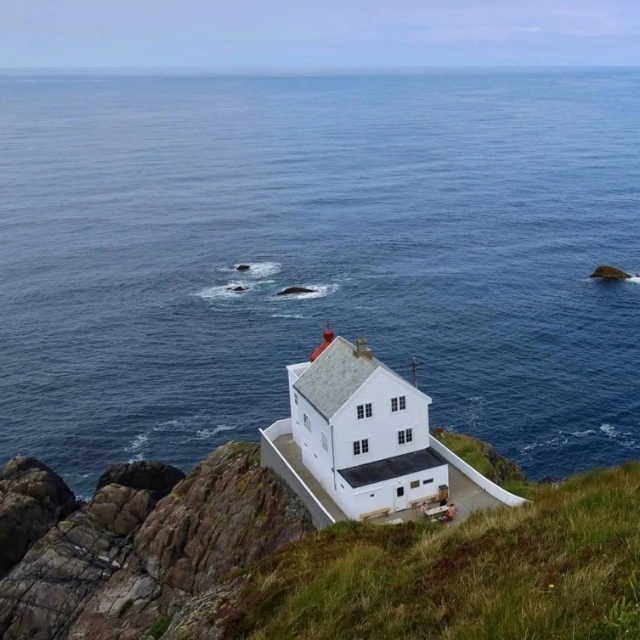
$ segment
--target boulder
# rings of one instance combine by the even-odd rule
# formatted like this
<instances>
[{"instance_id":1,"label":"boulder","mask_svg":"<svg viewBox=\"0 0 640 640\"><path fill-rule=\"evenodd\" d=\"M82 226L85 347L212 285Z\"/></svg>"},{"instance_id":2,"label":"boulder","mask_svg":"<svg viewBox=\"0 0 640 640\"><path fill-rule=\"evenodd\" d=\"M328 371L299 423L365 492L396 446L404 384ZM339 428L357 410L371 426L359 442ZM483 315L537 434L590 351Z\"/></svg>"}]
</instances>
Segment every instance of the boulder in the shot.
<instances>
[{"instance_id":1,"label":"boulder","mask_svg":"<svg viewBox=\"0 0 640 640\"><path fill-rule=\"evenodd\" d=\"M243 292L249 290L245 287L241 286L231 286L227 287L227 290L235 292Z\"/></svg>"},{"instance_id":2,"label":"boulder","mask_svg":"<svg viewBox=\"0 0 640 640\"><path fill-rule=\"evenodd\" d=\"M250 270L250 265L244 264L240 264L235 267L237 271L246 271Z\"/></svg>"},{"instance_id":3,"label":"boulder","mask_svg":"<svg viewBox=\"0 0 640 640\"><path fill-rule=\"evenodd\" d=\"M169 494L175 485L187 476L179 469L170 465L154 461L138 461L131 463L125 463L109 465L98 481L96 491L109 484L117 484L139 490L147 490L156 494L158 498L162 498Z\"/></svg>"},{"instance_id":4,"label":"boulder","mask_svg":"<svg viewBox=\"0 0 640 640\"><path fill-rule=\"evenodd\" d=\"M157 623L173 616L180 625L181 633L196 626L215 627L216 610L208 606L228 592L226 585L229 578L234 579L244 568L278 550L289 541L296 540L314 530L308 512L299 500L277 476L259 464L259 445L228 443L215 451L164 499L160 501L134 537L134 549L121 570L114 574L95 593L69 631L68 640L95 638L103 640L135 640ZM198 611L209 611L207 616L199 617Z\"/></svg>"},{"instance_id":5,"label":"boulder","mask_svg":"<svg viewBox=\"0 0 640 640\"><path fill-rule=\"evenodd\" d=\"M294 286L295 287L289 287L285 289L277 294L279 296L299 294L306 293L314 293L317 291L315 290L302 287L298 287Z\"/></svg>"},{"instance_id":6,"label":"boulder","mask_svg":"<svg viewBox=\"0 0 640 640\"><path fill-rule=\"evenodd\" d=\"M100 490L92 501L55 526L31 548L24 558L0 583L0 637L4 640L21 640L27 638L42 640L63 640L69 637L70 628L89 600L109 579L121 569L133 548L132 534L144 520L156 502L148 491L139 491L119 485L108 485ZM85 637L102 637L98 634Z\"/></svg>"},{"instance_id":7,"label":"boulder","mask_svg":"<svg viewBox=\"0 0 640 640\"><path fill-rule=\"evenodd\" d=\"M599 265L595 270L590 276L590 278L605 280L618 280L627 279L632 277L631 275L615 267L604 265Z\"/></svg>"},{"instance_id":8,"label":"boulder","mask_svg":"<svg viewBox=\"0 0 640 640\"><path fill-rule=\"evenodd\" d=\"M0 579L17 563L23 558L28 549L62 519L67 517L80 506L73 493L59 476L44 464L32 458L20 457L10 460L0 471Z\"/></svg>"}]
</instances>

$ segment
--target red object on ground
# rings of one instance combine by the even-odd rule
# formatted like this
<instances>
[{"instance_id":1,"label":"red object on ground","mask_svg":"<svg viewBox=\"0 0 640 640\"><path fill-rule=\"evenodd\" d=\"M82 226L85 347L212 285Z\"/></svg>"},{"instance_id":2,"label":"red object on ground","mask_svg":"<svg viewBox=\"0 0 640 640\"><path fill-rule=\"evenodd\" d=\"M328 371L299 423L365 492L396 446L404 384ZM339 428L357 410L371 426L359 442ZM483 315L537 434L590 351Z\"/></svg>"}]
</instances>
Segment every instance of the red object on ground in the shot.
<instances>
[{"instance_id":1,"label":"red object on ground","mask_svg":"<svg viewBox=\"0 0 640 640\"><path fill-rule=\"evenodd\" d=\"M310 361L314 362L332 342L334 338L334 334L332 330L326 329L323 335L325 341L313 351L310 356Z\"/></svg>"}]
</instances>

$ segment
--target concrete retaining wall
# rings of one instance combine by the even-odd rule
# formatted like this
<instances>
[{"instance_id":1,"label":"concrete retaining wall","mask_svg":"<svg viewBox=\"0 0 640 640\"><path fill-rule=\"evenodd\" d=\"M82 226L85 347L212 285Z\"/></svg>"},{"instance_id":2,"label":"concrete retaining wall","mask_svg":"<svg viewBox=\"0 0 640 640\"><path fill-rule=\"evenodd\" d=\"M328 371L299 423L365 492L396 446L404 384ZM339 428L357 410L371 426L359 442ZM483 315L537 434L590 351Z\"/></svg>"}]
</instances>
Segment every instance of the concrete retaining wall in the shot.
<instances>
[{"instance_id":1,"label":"concrete retaining wall","mask_svg":"<svg viewBox=\"0 0 640 640\"><path fill-rule=\"evenodd\" d=\"M335 523L334 519L317 499L304 482L273 444L271 438L275 439L285 433L290 433L290 420L280 420L266 430L260 430L261 436L261 466L269 468L285 481L304 503L311 515L313 524L318 530Z\"/></svg>"},{"instance_id":2,"label":"concrete retaining wall","mask_svg":"<svg viewBox=\"0 0 640 640\"><path fill-rule=\"evenodd\" d=\"M465 475L491 495L498 500L510 506L517 506L528 502L526 499L511 493L500 487L477 471L435 438L431 436L430 441L431 448L441 455L446 461Z\"/></svg>"}]
</instances>

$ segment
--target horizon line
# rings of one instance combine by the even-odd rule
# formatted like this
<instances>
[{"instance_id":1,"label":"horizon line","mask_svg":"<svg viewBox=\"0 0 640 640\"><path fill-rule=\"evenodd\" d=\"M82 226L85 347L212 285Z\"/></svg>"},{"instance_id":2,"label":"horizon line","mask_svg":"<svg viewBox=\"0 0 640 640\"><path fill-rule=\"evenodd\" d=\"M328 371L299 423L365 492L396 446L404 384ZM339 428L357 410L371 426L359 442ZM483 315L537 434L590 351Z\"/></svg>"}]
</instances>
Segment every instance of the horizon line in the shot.
<instances>
[{"instance_id":1,"label":"horizon line","mask_svg":"<svg viewBox=\"0 0 640 640\"><path fill-rule=\"evenodd\" d=\"M448 65L390 66L386 67L321 67L299 68L273 67L228 67L190 66L122 66L50 67L0 67L0 75L21 74L25 73L45 75L58 74L76 74L89 73L121 75L146 73L151 74L171 73L180 74L230 76L263 76L320 75L324 76L335 75L422 74L462 71L474 72L519 71L527 72L544 71L582 71L614 69L625 70L640 69L640 64L553 64L537 65L533 64L469 65L452 64Z\"/></svg>"}]
</instances>

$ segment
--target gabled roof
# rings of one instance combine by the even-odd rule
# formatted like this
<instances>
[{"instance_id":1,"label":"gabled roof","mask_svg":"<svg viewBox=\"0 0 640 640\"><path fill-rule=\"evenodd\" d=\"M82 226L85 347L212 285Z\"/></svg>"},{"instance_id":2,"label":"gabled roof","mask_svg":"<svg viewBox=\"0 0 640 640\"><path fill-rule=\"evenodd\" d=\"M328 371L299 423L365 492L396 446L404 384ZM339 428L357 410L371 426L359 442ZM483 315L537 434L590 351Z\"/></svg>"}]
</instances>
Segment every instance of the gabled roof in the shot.
<instances>
[{"instance_id":1,"label":"gabled roof","mask_svg":"<svg viewBox=\"0 0 640 640\"><path fill-rule=\"evenodd\" d=\"M349 399L373 374L379 368L383 369L391 374L408 387L414 389L409 383L377 359L364 357L356 357L354 353L356 346L341 337L337 337L331 343L304 372L293 385L294 389L304 396L326 420L330 420ZM431 403L430 398L416 389L420 393Z\"/></svg>"},{"instance_id":2,"label":"gabled roof","mask_svg":"<svg viewBox=\"0 0 640 640\"><path fill-rule=\"evenodd\" d=\"M358 357L354 355L355 346L341 337L337 337L308 368L293 385L315 408L328 421L347 401L355 392L374 372L380 365L377 360L364 357Z\"/></svg>"}]
</instances>

